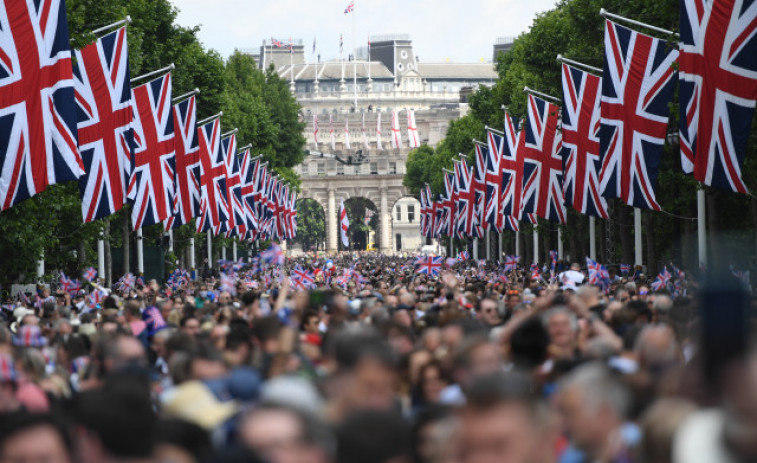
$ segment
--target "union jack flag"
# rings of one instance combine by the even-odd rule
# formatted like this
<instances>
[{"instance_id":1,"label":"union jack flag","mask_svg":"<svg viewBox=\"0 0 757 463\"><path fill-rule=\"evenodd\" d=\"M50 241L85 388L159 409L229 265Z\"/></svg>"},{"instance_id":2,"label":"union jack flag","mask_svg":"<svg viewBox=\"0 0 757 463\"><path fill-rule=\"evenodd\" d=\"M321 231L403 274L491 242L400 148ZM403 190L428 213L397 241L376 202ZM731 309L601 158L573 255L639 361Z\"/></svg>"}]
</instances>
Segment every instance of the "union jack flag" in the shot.
<instances>
[{"instance_id":1,"label":"union jack flag","mask_svg":"<svg viewBox=\"0 0 757 463\"><path fill-rule=\"evenodd\" d=\"M200 154L196 121L196 97L193 96L173 106L174 128L177 139L175 145L176 151L175 158L176 168L175 177L173 214L166 220L165 225L166 230L172 229L188 223L200 213L200 187L199 183L200 171Z\"/></svg>"},{"instance_id":2,"label":"union jack flag","mask_svg":"<svg viewBox=\"0 0 757 463\"><path fill-rule=\"evenodd\" d=\"M201 191L200 219L196 221L197 231L202 232L209 230L217 230L221 223L227 220L228 214L228 204L226 196L226 165L223 152L220 147L221 129L219 119L214 119L198 129L200 152L199 150L201 173L200 179Z\"/></svg>"},{"instance_id":3,"label":"union jack flag","mask_svg":"<svg viewBox=\"0 0 757 463\"><path fill-rule=\"evenodd\" d=\"M169 73L132 90L132 102L134 109L132 170L127 194L132 203L132 222L134 230L161 222L172 215L174 190L175 155L173 114L171 103L171 75Z\"/></svg>"},{"instance_id":4,"label":"union jack flag","mask_svg":"<svg viewBox=\"0 0 757 463\"><path fill-rule=\"evenodd\" d=\"M551 264L551 269L553 272L556 268L556 266L558 258L558 252L554 250L550 250L549 253Z\"/></svg>"},{"instance_id":5,"label":"union jack flag","mask_svg":"<svg viewBox=\"0 0 757 463\"><path fill-rule=\"evenodd\" d=\"M475 210L475 236L480 238L484 236L484 230L486 225L484 221L486 201L486 154L482 146L478 143L474 145L475 153L475 174L473 178L473 183Z\"/></svg>"},{"instance_id":6,"label":"union jack flag","mask_svg":"<svg viewBox=\"0 0 757 463\"><path fill-rule=\"evenodd\" d=\"M563 188L566 204L571 204L578 212L603 218L608 218L606 199L600 195L598 174L600 166L599 158L600 150L599 132L601 117L600 111L601 87L602 78L563 63L562 70L563 102L562 113L562 155L564 170L564 181Z\"/></svg>"},{"instance_id":7,"label":"union jack flag","mask_svg":"<svg viewBox=\"0 0 757 463\"><path fill-rule=\"evenodd\" d=\"M621 274L629 274L631 270L631 265L629 264L620 264L620 270Z\"/></svg>"},{"instance_id":8,"label":"union jack flag","mask_svg":"<svg viewBox=\"0 0 757 463\"><path fill-rule=\"evenodd\" d=\"M566 212L563 194L563 182L561 148L561 135L556 131L559 117L559 108L555 105L533 95L528 94L528 117L519 141L518 152L522 154L524 162L523 179L523 195L522 212L528 213L535 212L537 216L563 224L566 224Z\"/></svg>"},{"instance_id":9,"label":"union jack flag","mask_svg":"<svg viewBox=\"0 0 757 463\"><path fill-rule=\"evenodd\" d=\"M667 269L666 265L662 271L655 279L651 284L651 288L655 291L659 291L666 288L668 284L672 278L672 276Z\"/></svg>"},{"instance_id":10,"label":"union jack flag","mask_svg":"<svg viewBox=\"0 0 757 463\"><path fill-rule=\"evenodd\" d=\"M530 267L531 277L531 279L538 280L542 278L541 274L539 270L538 264L534 263L532 263Z\"/></svg>"},{"instance_id":11,"label":"union jack flag","mask_svg":"<svg viewBox=\"0 0 757 463\"><path fill-rule=\"evenodd\" d=\"M314 275L301 267L302 266L297 265L292 271L290 279L293 286L296 290L306 290L315 286L315 279Z\"/></svg>"},{"instance_id":12,"label":"union jack flag","mask_svg":"<svg viewBox=\"0 0 757 463\"><path fill-rule=\"evenodd\" d=\"M253 232L258 229L257 217L255 211L255 205L258 200L259 196L256 188L260 171L260 157L250 159L251 151L248 147L243 153L241 159L241 176L242 180L241 195L246 222L246 228L248 232L246 238L251 238Z\"/></svg>"},{"instance_id":13,"label":"union jack flag","mask_svg":"<svg viewBox=\"0 0 757 463\"><path fill-rule=\"evenodd\" d=\"M241 172L236 150L237 149L236 134L233 134L221 140L221 148L224 153L226 168L226 197L228 201L228 209L229 211L228 220L222 224L222 231L226 231L226 237L236 236L239 232L243 235L246 231L245 211L242 203L241 194L241 189L242 183Z\"/></svg>"},{"instance_id":14,"label":"union jack flag","mask_svg":"<svg viewBox=\"0 0 757 463\"><path fill-rule=\"evenodd\" d=\"M520 256L512 255L507 255L504 262L503 269L505 272L509 272L517 269L518 264L520 259Z\"/></svg>"},{"instance_id":15,"label":"union jack flag","mask_svg":"<svg viewBox=\"0 0 757 463\"><path fill-rule=\"evenodd\" d=\"M666 42L621 26L606 20L605 35L605 57L602 84L600 145L601 158L600 183L601 194L606 197L618 197L626 204L645 209L661 210L654 192L662 149L666 137L669 112L668 105L673 97L675 71L673 66L678 57L678 51L670 48Z\"/></svg>"},{"instance_id":16,"label":"union jack flag","mask_svg":"<svg viewBox=\"0 0 757 463\"><path fill-rule=\"evenodd\" d=\"M604 288L609 284L609 273L605 266L598 263L587 257L586 262L589 276L588 283L592 285L600 286Z\"/></svg>"},{"instance_id":17,"label":"union jack flag","mask_svg":"<svg viewBox=\"0 0 757 463\"><path fill-rule=\"evenodd\" d=\"M457 193L456 224L457 236L461 238L474 236L475 215L475 192L473 188L473 173L463 158L455 163L455 173Z\"/></svg>"},{"instance_id":18,"label":"union jack flag","mask_svg":"<svg viewBox=\"0 0 757 463\"><path fill-rule=\"evenodd\" d=\"M227 292L232 295L236 295L237 292L235 282L235 276L233 272L232 273L220 272L220 283L219 290Z\"/></svg>"},{"instance_id":19,"label":"union jack flag","mask_svg":"<svg viewBox=\"0 0 757 463\"><path fill-rule=\"evenodd\" d=\"M470 259L470 255L468 251L467 250L463 250L458 253L458 260L465 261L469 259Z\"/></svg>"},{"instance_id":20,"label":"union jack flag","mask_svg":"<svg viewBox=\"0 0 757 463\"><path fill-rule=\"evenodd\" d=\"M88 222L111 215L121 209L126 201L127 186L131 167L131 149L129 141L133 111L131 104L131 96L126 27L105 35L76 53L76 65L74 69L74 85L77 108L79 150L81 154L85 173L79 180L83 221Z\"/></svg>"},{"instance_id":21,"label":"union jack flag","mask_svg":"<svg viewBox=\"0 0 757 463\"><path fill-rule=\"evenodd\" d=\"M88 281L91 282L97 277L97 270L92 267L87 268L83 273L83 278Z\"/></svg>"},{"instance_id":22,"label":"union jack flag","mask_svg":"<svg viewBox=\"0 0 757 463\"><path fill-rule=\"evenodd\" d=\"M415 261L414 265L415 269L415 273L428 275L429 276L438 276L440 273L444 258L440 256L439 257L431 256L424 257L420 257Z\"/></svg>"},{"instance_id":23,"label":"union jack flag","mask_svg":"<svg viewBox=\"0 0 757 463\"><path fill-rule=\"evenodd\" d=\"M354 1L353 1L349 3L344 12L346 14L350 13L354 11Z\"/></svg>"},{"instance_id":24,"label":"union jack flag","mask_svg":"<svg viewBox=\"0 0 757 463\"><path fill-rule=\"evenodd\" d=\"M499 133L489 128L487 136L488 144L488 152L486 168L486 223L492 226L499 232L506 230L518 231L518 217L521 206L522 196L523 158L517 149L520 137L516 123L509 115L505 114L504 133Z\"/></svg>"},{"instance_id":25,"label":"union jack flag","mask_svg":"<svg viewBox=\"0 0 757 463\"><path fill-rule=\"evenodd\" d=\"M445 188L445 192L444 207L446 215L446 229L445 234L451 237L455 236L457 211L456 213L457 205L458 193L455 175L454 172L444 172Z\"/></svg>"},{"instance_id":26,"label":"union jack flag","mask_svg":"<svg viewBox=\"0 0 757 463\"><path fill-rule=\"evenodd\" d=\"M146 323L148 332L151 335L167 326L165 321L160 311L156 306L150 306L145 309L142 314L142 320Z\"/></svg>"},{"instance_id":27,"label":"union jack flag","mask_svg":"<svg viewBox=\"0 0 757 463\"><path fill-rule=\"evenodd\" d=\"M76 118L71 57L64 0L4 0L0 9L0 110L4 116L0 121L0 209L4 210L45 190L48 185L78 179L84 172L84 166L77 147Z\"/></svg>"},{"instance_id":28,"label":"union jack flag","mask_svg":"<svg viewBox=\"0 0 757 463\"><path fill-rule=\"evenodd\" d=\"M680 11L680 63L679 70L680 118L681 122L680 139L683 172L694 174L695 179L708 185L747 194L747 188L742 179L741 168L743 164L755 106L757 101L757 4L752 1L738 0L682 0Z\"/></svg>"}]
</instances>

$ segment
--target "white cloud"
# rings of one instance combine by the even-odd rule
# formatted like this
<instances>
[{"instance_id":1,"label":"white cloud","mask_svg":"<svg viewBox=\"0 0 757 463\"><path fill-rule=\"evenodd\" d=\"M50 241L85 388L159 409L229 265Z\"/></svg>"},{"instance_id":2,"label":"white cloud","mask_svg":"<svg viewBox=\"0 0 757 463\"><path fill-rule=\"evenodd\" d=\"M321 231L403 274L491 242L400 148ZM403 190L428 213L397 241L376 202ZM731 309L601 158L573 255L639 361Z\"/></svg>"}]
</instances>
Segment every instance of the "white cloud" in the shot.
<instances>
[{"instance_id":1,"label":"white cloud","mask_svg":"<svg viewBox=\"0 0 757 463\"><path fill-rule=\"evenodd\" d=\"M545 11L553 7L556 0L355 0L356 46L364 46L368 34L397 33L409 33L413 41L414 50L423 62L443 61L470 62L491 59L493 43L497 37L516 36L528 29L537 13ZM273 1L253 0L170 0L180 10L177 20L179 24L190 27L200 25L199 39L205 46L217 50L226 58L235 49L259 49L263 39L274 37L280 40L303 38L309 60L313 39L316 36L318 52L324 60L339 57L339 34L344 33L345 55L352 47L353 21L351 15L342 14L350 0L277 0Z\"/></svg>"}]
</instances>

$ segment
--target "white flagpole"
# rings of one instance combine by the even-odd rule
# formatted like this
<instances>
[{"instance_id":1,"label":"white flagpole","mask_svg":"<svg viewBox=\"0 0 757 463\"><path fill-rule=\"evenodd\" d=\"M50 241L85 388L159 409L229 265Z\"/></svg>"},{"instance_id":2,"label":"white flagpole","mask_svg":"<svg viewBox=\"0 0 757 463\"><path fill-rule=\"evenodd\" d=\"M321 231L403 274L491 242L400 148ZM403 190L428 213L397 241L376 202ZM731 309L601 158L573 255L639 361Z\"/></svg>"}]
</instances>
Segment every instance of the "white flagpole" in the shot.
<instances>
[{"instance_id":1,"label":"white flagpole","mask_svg":"<svg viewBox=\"0 0 757 463\"><path fill-rule=\"evenodd\" d=\"M563 259L564 257L563 253L564 251L564 247L562 237L562 229L558 227L558 259Z\"/></svg>"},{"instance_id":2,"label":"white flagpole","mask_svg":"<svg viewBox=\"0 0 757 463\"><path fill-rule=\"evenodd\" d=\"M140 228L136 231L137 257L137 271L140 275L144 275L144 266L143 243L143 236L142 229Z\"/></svg>"},{"instance_id":3,"label":"white flagpole","mask_svg":"<svg viewBox=\"0 0 757 463\"><path fill-rule=\"evenodd\" d=\"M699 263L706 268L708 263L707 252L706 220L705 193L704 188L697 190L697 211L698 247Z\"/></svg>"},{"instance_id":4,"label":"white flagpole","mask_svg":"<svg viewBox=\"0 0 757 463\"><path fill-rule=\"evenodd\" d=\"M226 246L223 246L221 249L221 260L226 260Z\"/></svg>"},{"instance_id":5,"label":"white flagpole","mask_svg":"<svg viewBox=\"0 0 757 463\"><path fill-rule=\"evenodd\" d=\"M590 215L589 220L590 246L589 255L592 260L596 260L596 217Z\"/></svg>"},{"instance_id":6,"label":"white flagpole","mask_svg":"<svg viewBox=\"0 0 757 463\"><path fill-rule=\"evenodd\" d=\"M479 241L477 237L474 237L473 242L473 258L474 260L478 260L478 245Z\"/></svg>"},{"instance_id":7,"label":"white flagpole","mask_svg":"<svg viewBox=\"0 0 757 463\"><path fill-rule=\"evenodd\" d=\"M635 25L668 35L672 35L676 37L680 37L678 33L651 25L618 15L609 12L603 8L601 8L599 13L601 17L609 18Z\"/></svg>"},{"instance_id":8,"label":"white flagpole","mask_svg":"<svg viewBox=\"0 0 757 463\"><path fill-rule=\"evenodd\" d=\"M195 241L194 237L190 237L189 242L189 264L190 272L195 270Z\"/></svg>"},{"instance_id":9,"label":"white flagpole","mask_svg":"<svg viewBox=\"0 0 757 463\"><path fill-rule=\"evenodd\" d=\"M207 230L207 252L208 264L208 268L212 268L213 264L212 263L212 235L211 230Z\"/></svg>"},{"instance_id":10,"label":"white flagpole","mask_svg":"<svg viewBox=\"0 0 757 463\"><path fill-rule=\"evenodd\" d=\"M486 247L485 245L486 253L486 257L487 261L491 261L491 229L487 227L486 234Z\"/></svg>"},{"instance_id":11,"label":"white flagpole","mask_svg":"<svg viewBox=\"0 0 757 463\"><path fill-rule=\"evenodd\" d=\"M105 282L105 258L104 253L105 249L104 242L102 235L98 239L97 243L98 257L98 274Z\"/></svg>"},{"instance_id":12,"label":"white flagpole","mask_svg":"<svg viewBox=\"0 0 757 463\"><path fill-rule=\"evenodd\" d=\"M237 247L237 242L235 239L232 243L232 258L235 263L237 260L237 256L238 252Z\"/></svg>"},{"instance_id":13,"label":"white flagpole","mask_svg":"<svg viewBox=\"0 0 757 463\"><path fill-rule=\"evenodd\" d=\"M533 263L534 263L538 264L539 254L539 237L538 232L536 228L534 228L533 235L533 246L534 250L533 257Z\"/></svg>"},{"instance_id":14,"label":"white flagpole","mask_svg":"<svg viewBox=\"0 0 757 463\"><path fill-rule=\"evenodd\" d=\"M642 256L642 249L641 210L638 208L634 208L634 226L635 258L635 266L641 266L643 261Z\"/></svg>"},{"instance_id":15,"label":"white flagpole","mask_svg":"<svg viewBox=\"0 0 757 463\"><path fill-rule=\"evenodd\" d=\"M42 278L44 276L45 270L45 257L44 248L41 253L41 255L38 261L37 262L37 266L36 273L38 278Z\"/></svg>"},{"instance_id":16,"label":"white flagpole","mask_svg":"<svg viewBox=\"0 0 757 463\"><path fill-rule=\"evenodd\" d=\"M160 69L153 71L131 79L130 81L131 85L140 80L151 77L157 75L169 72L175 69L174 63L171 63L170 65Z\"/></svg>"},{"instance_id":17,"label":"white flagpole","mask_svg":"<svg viewBox=\"0 0 757 463\"><path fill-rule=\"evenodd\" d=\"M171 254L174 250L173 230L169 229L167 233L168 237L168 249Z\"/></svg>"},{"instance_id":18,"label":"white flagpole","mask_svg":"<svg viewBox=\"0 0 757 463\"><path fill-rule=\"evenodd\" d=\"M357 80L357 70L356 41L356 12L354 7L351 13L353 17L353 28L352 32L353 52L353 76L354 98L355 112L358 112L358 103Z\"/></svg>"}]
</instances>

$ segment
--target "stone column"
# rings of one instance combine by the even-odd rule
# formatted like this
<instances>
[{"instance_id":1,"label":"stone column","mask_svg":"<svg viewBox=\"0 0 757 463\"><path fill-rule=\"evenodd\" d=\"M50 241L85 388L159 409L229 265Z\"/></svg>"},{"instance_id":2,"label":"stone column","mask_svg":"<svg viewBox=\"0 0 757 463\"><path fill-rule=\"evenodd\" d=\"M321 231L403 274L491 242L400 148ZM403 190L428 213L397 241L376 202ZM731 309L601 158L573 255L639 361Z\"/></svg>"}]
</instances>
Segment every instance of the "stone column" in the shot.
<instances>
[{"instance_id":1,"label":"stone column","mask_svg":"<svg viewBox=\"0 0 757 463\"><path fill-rule=\"evenodd\" d=\"M392 252L391 241L391 227L390 223L391 219L391 212L388 206L387 189L383 186L380 190L380 211L379 209L380 217L380 252Z\"/></svg>"},{"instance_id":2,"label":"stone column","mask_svg":"<svg viewBox=\"0 0 757 463\"><path fill-rule=\"evenodd\" d=\"M337 209L334 189L330 188L328 191L328 206L326 211L327 219L327 251L333 252L337 251L338 229L338 213Z\"/></svg>"}]
</instances>

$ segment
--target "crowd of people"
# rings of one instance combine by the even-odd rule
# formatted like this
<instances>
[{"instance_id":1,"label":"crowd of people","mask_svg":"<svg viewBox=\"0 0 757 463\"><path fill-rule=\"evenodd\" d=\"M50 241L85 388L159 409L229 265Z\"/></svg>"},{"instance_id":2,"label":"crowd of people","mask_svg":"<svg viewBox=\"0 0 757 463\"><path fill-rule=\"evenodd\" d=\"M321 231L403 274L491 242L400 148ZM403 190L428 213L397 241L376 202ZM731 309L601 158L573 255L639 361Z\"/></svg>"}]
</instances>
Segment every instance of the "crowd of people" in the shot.
<instances>
[{"instance_id":1,"label":"crowd of people","mask_svg":"<svg viewBox=\"0 0 757 463\"><path fill-rule=\"evenodd\" d=\"M162 286L154 281L118 285L93 306L84 290L72 294L56 288L41 288L38 299L27 295L2 307L0 329L0 462L100 462L443 463L577 463L581 462L718 463L757 461L757 356L751 349L751 296L731 274L688 278L685 289L652 291L645 275L623 275L613 268L604 287L588 284L587 270L575 263L551 279L537 278L526 267L504 272L498 262L448 262L438 275L417 273L412 259L369 253L345 253L335 257L304 256L265 268L228 267L225 274L207 272L200 278ZM293 271L307 271L314 281L289 278Z\"/></svg>"}]
</instances>

